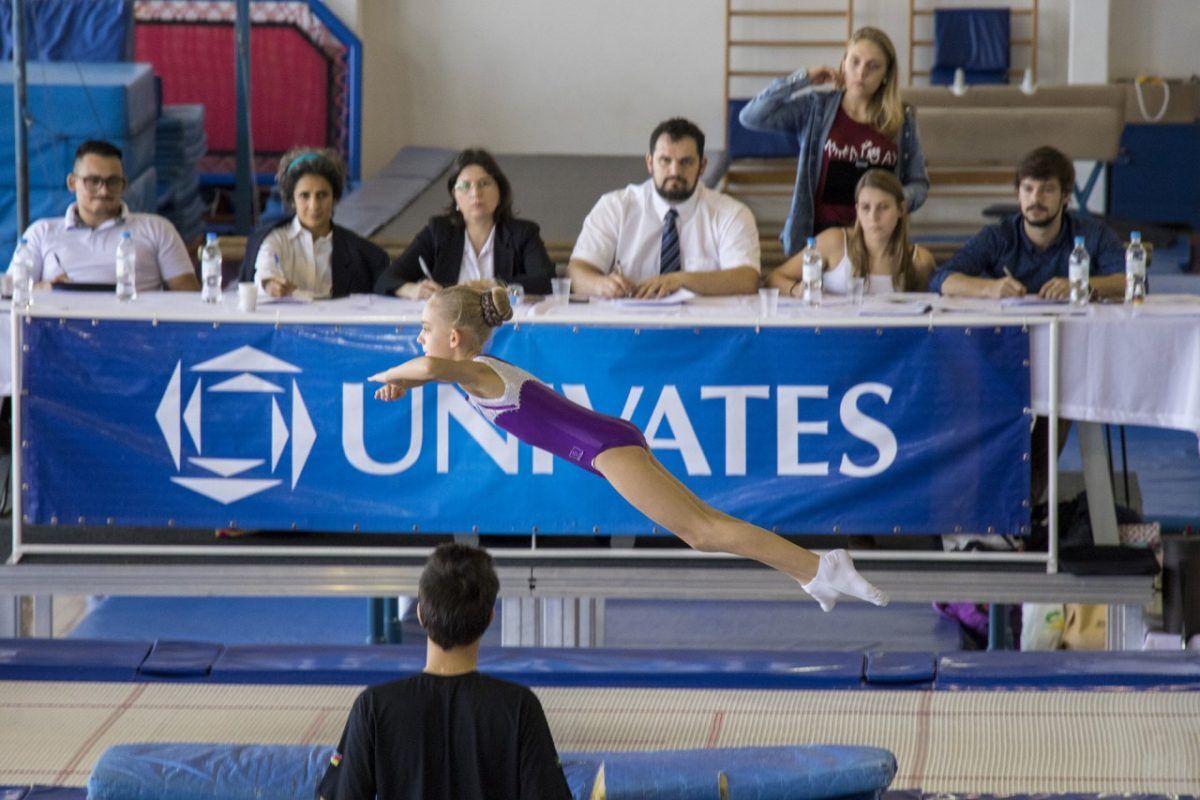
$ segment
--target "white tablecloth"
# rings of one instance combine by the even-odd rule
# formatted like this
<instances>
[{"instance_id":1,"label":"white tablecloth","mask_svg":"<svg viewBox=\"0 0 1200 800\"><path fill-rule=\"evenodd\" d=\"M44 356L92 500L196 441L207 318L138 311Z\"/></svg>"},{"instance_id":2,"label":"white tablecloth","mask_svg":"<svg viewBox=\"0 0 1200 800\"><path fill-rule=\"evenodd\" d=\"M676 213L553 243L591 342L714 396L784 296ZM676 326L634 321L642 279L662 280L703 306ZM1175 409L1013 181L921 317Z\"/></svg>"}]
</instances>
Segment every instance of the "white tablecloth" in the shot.
<instances>
[{"instance_id":1,"label":"white tablecloth","mask_svg":"<svg viewBox=\"0 0 1200 800\"><path fill-rule=\"evenodd\" d=\"M1138 311L1124 306L1094 305L1084 314L1058 315L1060 336L1060 416L1091 422L1131 424L1186 430L1200 435L1200 296L1157 295ZM911 315L909 307L880 300L860 310L835 301L818 310L781 300L777 317L761 319L758 297L699 299L680 304L634 306L612 302L524 304L517 309L516 322L606 325L744 325L845 327L850 326L996 325L1028 321L1031 331L1032 407L1040 414L1049 413L1049 331L1047 309L1002 308L995 302L952 300L923 295L917 300L931 304L931 313ZM365 294L311 304L286 303L264 304L251 314L238 313L233 296L218 306L205 306L195 294L167 292L141 295L135 303L119 304L109 295L37 291L33 311L37 315L230 322L274 322L389 324L419 321L421 303ZM0 394L11 393L9 306L6 301L0 308Z\"/></svg>"}]
</instances>

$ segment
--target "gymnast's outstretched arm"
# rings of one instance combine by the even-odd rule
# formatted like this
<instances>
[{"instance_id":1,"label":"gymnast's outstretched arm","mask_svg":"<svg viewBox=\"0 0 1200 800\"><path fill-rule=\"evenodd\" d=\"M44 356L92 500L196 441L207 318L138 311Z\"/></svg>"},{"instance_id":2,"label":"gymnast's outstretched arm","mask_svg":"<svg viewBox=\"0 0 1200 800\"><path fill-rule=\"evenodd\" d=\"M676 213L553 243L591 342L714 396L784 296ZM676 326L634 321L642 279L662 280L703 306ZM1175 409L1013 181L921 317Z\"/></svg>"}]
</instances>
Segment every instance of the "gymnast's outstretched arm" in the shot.
<instances>
[{"instance_id":1,"label":"gymnast's outstretched arm","mask_svg":"<svg viewBox=\"0 0 1200 800\"><path fill-rule=\"evenodd\" d=\"M369 381L385 384L374 393L377 399L388 401L400 399L410 389L432 382L456 383L473 396L489 398L498 397L504 393L503 381L491 367L473 360L456 360L424 356L419 356L383 372L370 376Z\"/></svg>"}]
</instances>

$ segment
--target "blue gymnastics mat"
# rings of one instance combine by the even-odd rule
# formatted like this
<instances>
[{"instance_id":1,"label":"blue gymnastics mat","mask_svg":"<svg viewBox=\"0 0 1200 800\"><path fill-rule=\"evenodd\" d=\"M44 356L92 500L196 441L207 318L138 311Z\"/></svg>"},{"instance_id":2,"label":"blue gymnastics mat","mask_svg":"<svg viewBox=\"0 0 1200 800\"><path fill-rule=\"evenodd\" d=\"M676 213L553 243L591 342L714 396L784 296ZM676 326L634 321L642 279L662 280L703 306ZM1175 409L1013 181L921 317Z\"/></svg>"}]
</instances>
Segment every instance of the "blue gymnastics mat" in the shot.
<instances>
[{"instance_id":1,"label":"blue gymnastics mat","mask_svg":"<svg viewBox=\"0 0 1200 800\"><path fill-rule=\"evenodd\" d=\"M879 800L1112 800L1113 794L1087 794L1083 793L998 795L988 794L958 794L941 792L930 794L914 789L902 790L889 790L882 793ZM34 786L30 787L0 787L0 800L87 800L87 790L83 787ZM1130 794L1120 794L1121 800L1196 800L1196 795Z\"/></svg>"},{"instance_id":2,"label":"blue gymnastics mat","mask_svg":"<svg viewBox=\"0 0 1200 800\"><path fill-rule=\"evenodd\" d=\"M69 634L71 639L133 640L174 639L220 642L227 645L252 644L308 644L357 645L367 642L369 633L368 600L359 598L245 597L107 597Z\"/></svg>"},{"instance_id":3,"label":"blue gymnastics mat","mask_svg":"<svg viewBox=\"0 0 1200 800\"><path fill-rule=\"evenodd\" d=\"M961 647L958 625L937 615L927 604L895 603L883 609L860 603L844 603L833 614L824 614L815 603L776 601L659 601L614 599L606 602L606 646L631 649L669 647L715 649L864 651L950 651ZM304 644L353 645L368 641L368 600L351 598L221 598L107 597L70 633L70 638L125 640L181 639L239 644ZM423 633L411 618L403 627L404 643L424 641ZM500 624L492 624L482 641L486 647L500 644Z\"/></svg>"},{"instance_id":4,"label":"blue gymnastics mat","mask_svg":"<svg viewBox=\"0 0 1200 800\"><path fill-rule=\"evenodd\" d=\"M597 788L613 800L716 800L721 797L775 800L856 800L877 797L893 780L897 767L894 754L880 748L837 745L726 748L646 752L561 752L562 767L573 796L582 800L596 796ZM285 800L312 796L335 750L328 746L164 743L115 745L102 753L87 784L90 800L206 800L217 796L226 800Z\"/></svg>"},{"instance_id":5,"label":"blue gymnastics mat","mask_svg":"<svg viewBox=\"0 0 1200 800\"><path fill-rule=\"evenodd\" d=\"M856 691L930 689L941 691L1016 689L1034 691L1200 691L1200 652L1186 651L904 653L808 651L644 650L486 647L480 652L479 671L506 680L535 687L605 687L715 689L843 690ZM120 642L80 640L0 639L0 680L27 680L155 682L169 681L233 684L312 685L373 685L416 673L425 665L425 648L419 645L227 645L215 642Z\"/></svg>"}]
</instances>

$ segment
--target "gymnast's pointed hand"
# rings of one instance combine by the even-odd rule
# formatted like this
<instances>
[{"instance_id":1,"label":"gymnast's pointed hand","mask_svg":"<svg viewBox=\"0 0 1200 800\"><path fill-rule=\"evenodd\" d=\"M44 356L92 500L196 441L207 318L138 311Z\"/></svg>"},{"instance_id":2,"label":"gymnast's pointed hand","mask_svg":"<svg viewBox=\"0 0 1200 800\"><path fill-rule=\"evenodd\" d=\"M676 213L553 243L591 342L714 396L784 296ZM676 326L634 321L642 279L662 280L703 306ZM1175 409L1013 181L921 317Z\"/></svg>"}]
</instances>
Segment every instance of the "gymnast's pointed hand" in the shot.
<instances>
[{"instance_id":1,"label":"gymnast's pointed hand","mask_svg":"<svg viewBox=\"0 0 1200 800\"><path fill-rule=\"evenodd\" d=\"M408 387L399 383L386 383L376 390L374 394L375 399L387 402L389 402L401 399L408 392Z\"/></svg>"},{"instance_id":2,"label":"gymnast's pointed hand","mask_svg":"<svg viewBox=\"0 0 1200 800\"><path fill-rule=\"evenodd\" d=\"M369 381L384 384L376 390L374 395L376 399L388 402L401 399L411 387L420 385L420 381L414 381L400 377L397 373L405 366L401 365L373 375L368 378Z\"/></svg>"}]
</instances>

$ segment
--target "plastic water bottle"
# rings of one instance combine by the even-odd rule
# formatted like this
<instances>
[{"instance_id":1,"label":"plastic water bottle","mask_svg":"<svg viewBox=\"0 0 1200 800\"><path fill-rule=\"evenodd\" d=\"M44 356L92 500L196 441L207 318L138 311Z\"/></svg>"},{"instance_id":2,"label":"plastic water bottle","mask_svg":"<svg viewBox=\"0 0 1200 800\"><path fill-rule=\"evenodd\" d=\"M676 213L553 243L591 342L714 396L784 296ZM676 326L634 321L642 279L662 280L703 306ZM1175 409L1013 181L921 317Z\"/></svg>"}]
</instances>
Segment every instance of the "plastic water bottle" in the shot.
<instances>
[{"instance_id":1,"label":"plastic water bottle","mask_svg":"<svg viewBox=\"0 0 1200 800\"><path fill-rule=\"evenodd\" d=\"M209 231L206 241L201 253L201 276L202 282L201 297L204 303L212 304L221 302L222 298L221 286L222 266L222 258L217 235Z\"/></svg>"},{"instance_id":2,"label":"plastic water bottle","mask_svg":"<svg viewBox=\"0 0 1200 800\"><path fill-rule=\"evenodd\" d=\"M1141 235L1139 231L1131 231L1130 236L1130 243L1126 252L1126 282L1125 303L1140 304L1144 301L1146 292L1146 253L1141 241Z\"/></svg>"},{"instance_id":3,"label":"plastic water bottle","mask_svg":"<svg viewBox=\"0 0 1200 800\"><path fill-rule=\"evenodd\" d=\"M816 307L821 305L823 290L823 260L815 245L815 237L808 237L806 246L802 253L802 298L804 305Z\"/></svg>"},{"instance_id":4,"label":"plastic water bottle","mask_svg":"<svg viewBox=\"0 0 1200 800\"><path fill-rule=\"evenodd\" d=\"M17 308L27 308L32 305L33 269L33 261L26 241L22 236L15 250L7 272L12 279L12 307Z\"/></svg>"},{"instance_id":5,"label":"plastic water bottle","mask_svg":"<svg viewBox=\"0 0 1200 800\"><path fill-rule=\"evenodd\" d=\"M115 267L116 284L115 289L117 301L131 301L137 298L135 265L136 261L136 254L133 240L130 232L126 231L122 234L116 250Z\"/></svg>"},{"instance_id":6,"label":"plastic water bottle","mask_svg":"<svg viewBox=\"0 0 1200 800\"><path fill-rule=\"evenodd\" d=\"M1090 286L1089 282L1090 270L1090 257L1085 248L1085 238L1077 235L1074 239L1074 248L1070 254L1068 274L1069 282L1069 298L1071 305L1080 307L1088 305L1090 297Z\"/></svg>"}]
</instances>

